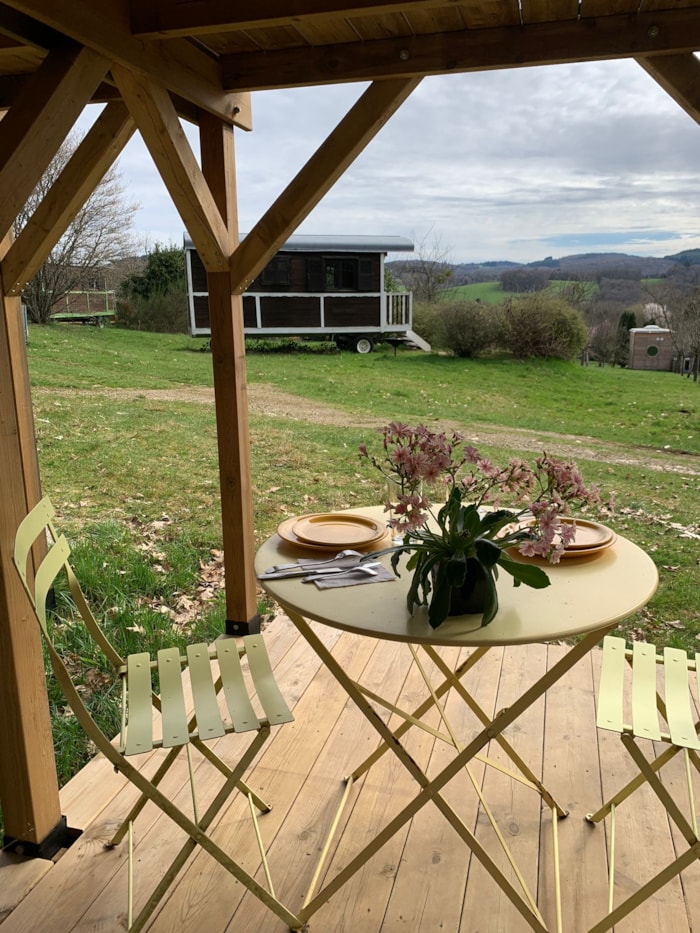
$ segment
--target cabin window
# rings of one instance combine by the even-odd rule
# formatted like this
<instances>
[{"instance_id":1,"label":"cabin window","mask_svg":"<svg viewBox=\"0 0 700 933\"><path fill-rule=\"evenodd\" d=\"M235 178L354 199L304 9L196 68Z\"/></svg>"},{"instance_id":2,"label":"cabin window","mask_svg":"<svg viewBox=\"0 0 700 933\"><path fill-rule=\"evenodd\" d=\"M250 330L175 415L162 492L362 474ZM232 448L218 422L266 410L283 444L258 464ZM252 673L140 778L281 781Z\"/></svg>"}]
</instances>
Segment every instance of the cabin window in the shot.
<instances>
[{"instance_id":1,"label":"cabin window","mask_svg":"<svg viewBox=\"0 0 700 933\"><path fill-rule=\"evenodd\" d=\"M358 287L358 263L357 259L338 258L327 258L325 261L325 289L329 291L355 291Z\"/></svg>"},{"instance_id":2,"label":"cabin window","mask_svg":"<svg viewBox=\"0 0 700 933\"><path fill-rule=\"evenodd\" d=\"M263 285L288 285L290 282L290 262L289 257L276 256L269 262L260 275L260 283Z\"/></svg>"},{"instance_id":3,"label":"cabin window","mask_svg":"<svg viewBox=\"0 0 700 933\"><path fill-rule=\"evenodd\" d=\"M321 256L306 258L306 270L307 292L342 292L373 291L378 289L375 279L375 264L373 259L343 256Z\"/></svg>"}]
</instances>

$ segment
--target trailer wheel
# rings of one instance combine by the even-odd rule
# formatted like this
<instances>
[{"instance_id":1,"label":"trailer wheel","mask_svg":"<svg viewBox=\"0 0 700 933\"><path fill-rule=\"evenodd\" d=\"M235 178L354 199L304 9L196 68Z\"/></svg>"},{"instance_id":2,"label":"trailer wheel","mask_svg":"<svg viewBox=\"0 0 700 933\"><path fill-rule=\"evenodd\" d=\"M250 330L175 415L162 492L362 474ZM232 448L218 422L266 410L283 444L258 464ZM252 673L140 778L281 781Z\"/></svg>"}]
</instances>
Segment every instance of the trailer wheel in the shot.
<instances>
[{"instance_id":1,"label":"trailer wheel","mask_svg":"<svg viewBox=\"0 0 700 933\"><path fill-rule=\"evenodd\" d=\"M363 354L367 354L372 352L374 345L371 337L361 336L354 339L352 343L352 347L356 353Z\"/></svg>"}]
</instances>

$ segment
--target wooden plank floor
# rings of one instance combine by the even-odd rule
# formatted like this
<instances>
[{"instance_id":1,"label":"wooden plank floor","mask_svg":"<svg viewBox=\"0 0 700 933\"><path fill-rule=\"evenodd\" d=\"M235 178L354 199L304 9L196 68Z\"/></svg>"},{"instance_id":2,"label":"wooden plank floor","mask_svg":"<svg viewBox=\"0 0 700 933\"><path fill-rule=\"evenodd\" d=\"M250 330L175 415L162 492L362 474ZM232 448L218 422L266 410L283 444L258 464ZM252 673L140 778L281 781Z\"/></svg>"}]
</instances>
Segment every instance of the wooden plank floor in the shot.
<instances>
[{"instance_id":1,"label":"wooden plank floor","mask_svg":"<svg viewBox=\"0 0 700 933\"><path fill-rule=\"evenodd\" d=\"M293 909L300 907L327 827L343 789L342 776L376 746L375 735L283 615L270 624L265 635L277 678L295 713L295 722L277 729L254 765L249 781L274 807L261 820L277 895ZM429 804L311 918L310 930L326 933L516 933L529 927L433 806ZM601 654L594 651L505 733L571 815L558 824L565 933L583 933L606 911L606 827L588 825L583 818L632 773L617 736L596 731L594 700ZM0 923L3 933L117 930L126 928L126 848L107 851L101 845L135 798L132 790L101 760L95 760L62 790L62 807L70 825L84 832L56 863L0 855ZM194 932L281 933L287 928L203 852L190 862L149 927L153 933ZM530 790L477 761L471 773L484 792L548 924L554 929L551 817ZM386 755L354 788L327 866L331 876L363 846L373 831L412 798L414 786L395 756ZM641 791L634 806L621 807L618 816L618 893L620 898L669 858L674 844L667 820L652 795ZM417 680L404 646L339 633L317 628L348 672L388 692L420 695ZM487 711L503 708L566 649L558 646L535 646L490 652L468 681L473 692ZM700 865L696 863L617 929L617 933L700 930ZM182 841L181 832L148 806L136 824L137 904ZM239 797L226 810L216 838L250 871L262 875L244 804ZM447 788L446 797L484 845L508 871L466 775ZM450 748L421 731L408 744L415 761L433 771L449 758ZM447 703L460 736L472 734L475 723L454 696ZM165 791L186 798L184 768L170 772ZM224 757L235 749L236 736L218 743ZM202 786L204 800L214 792L205 775ZM143 768L152 769L159 753L144 758ZM502 760L501 749L491 747L488 755Z\"/></svg>"}]
</instances>

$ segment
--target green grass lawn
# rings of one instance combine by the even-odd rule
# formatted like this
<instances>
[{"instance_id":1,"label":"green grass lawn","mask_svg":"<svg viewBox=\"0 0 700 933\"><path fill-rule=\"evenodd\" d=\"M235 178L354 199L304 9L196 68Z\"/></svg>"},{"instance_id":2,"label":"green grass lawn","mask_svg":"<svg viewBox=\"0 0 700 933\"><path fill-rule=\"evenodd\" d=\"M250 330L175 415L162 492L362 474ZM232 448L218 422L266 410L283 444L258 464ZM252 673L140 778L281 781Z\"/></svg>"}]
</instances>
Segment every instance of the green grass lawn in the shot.
<instances>
[{"instance_id":1,"label":"green grass lawn","mask_svg":"<svg viewBox=\"0 0 700 933\"><path fill-rule=\"evenodd\" d=\"M270 387L293 398L285 413L250 407L256 538L262 542L287 515L381 502L380 475L358 461L357 445L373 440L376 425L392 420L457 427L471 437L491 437L483 451L495 458L533 454L532 440L556 455L562 447L575 450L585 477L616 497L618 510L609 523L649 551L659 567L662 584L649 606L626 623L623 629L656 641L696 648L700 629L700 386L678 376L555 362L475 361L387 349L365 356L353 354L248 354L247 365L251 396ZM177 618L181 602L190 598L212 566L212 554L221 544L214 406L211 400L211 356L192 338L66 325L31 328L28 350L43 485L62 513L61 523L76 545L79 576L87 580L91 601L107 614L112 634L127 643L136 636L150 648L162 637L164 618ZM204 605L199 625L204 638L221 630L223 612L220 597ZM78 751L61 766L64 779L81 761Z\"/></svg>"}]
</instances>

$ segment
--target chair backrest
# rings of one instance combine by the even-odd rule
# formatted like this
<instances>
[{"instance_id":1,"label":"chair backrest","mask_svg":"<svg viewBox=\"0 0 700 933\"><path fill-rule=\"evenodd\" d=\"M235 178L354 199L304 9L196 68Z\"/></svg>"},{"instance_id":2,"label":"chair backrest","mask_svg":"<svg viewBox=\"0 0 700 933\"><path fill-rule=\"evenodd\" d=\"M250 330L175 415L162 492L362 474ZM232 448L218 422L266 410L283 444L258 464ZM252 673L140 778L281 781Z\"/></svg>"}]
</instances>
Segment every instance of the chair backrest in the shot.
<instances>
[{"instance_id":1,"label":"chair backrest","mask_svg":"<svg viewBox=\"0 0 700 933\"><path fill-rule=\"evenodd\" d=\"M20 523L15 537L14 563L26 591L43 634L53 672L64 696L81 726L99 750L116 764L120 757L109 738L98 726L84 702L59 651L54 644L47 618L47 602L54 583L61 573L65 573L72 598L84 624L116 670L125 663L122 658L102 631L90 609L69 562L70 548L64 535L58 534L53 523L55 511L49 497L44 497ZM46 538L45 554L36 567L31 559L34 542Z\"/></svg>"},{"instance_id":2,"label":"chair backrest","mask_svg":"<svg viewBox=\"0 0 700 933\"><path fill-rule=\"evenodd\" d=\"M44 497L25 517L19 525L15 539L14 562L47 641L52 641L47 624L46 607L50 592L56 579L61 573L65 574L72 599L83 622L90 634L113 666L117 668L124 666L124 660L103 632L92 612L70 564L70 547L64 535L58 534L54 525L55 510L49 497ZM40 540L45 540L48 551L34 571L30 558L34 544Z\"/></svg>"}]
</instances>

